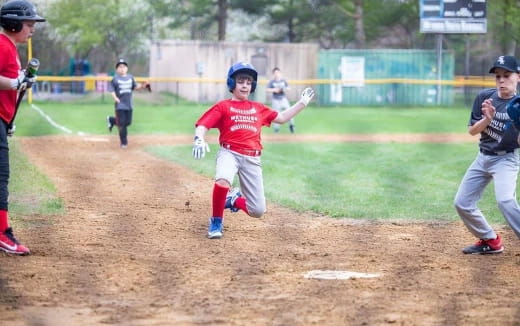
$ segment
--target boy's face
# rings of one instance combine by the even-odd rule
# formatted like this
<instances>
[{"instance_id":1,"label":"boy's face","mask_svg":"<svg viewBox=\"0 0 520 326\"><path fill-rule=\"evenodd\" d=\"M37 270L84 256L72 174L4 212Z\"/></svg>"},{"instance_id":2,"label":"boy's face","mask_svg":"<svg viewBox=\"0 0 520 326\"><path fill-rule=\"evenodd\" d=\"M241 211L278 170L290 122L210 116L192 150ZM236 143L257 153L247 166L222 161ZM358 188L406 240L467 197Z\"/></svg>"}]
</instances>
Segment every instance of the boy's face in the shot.
<instances>
[{"instance_id":1,"label":"boy's face","mask_svg":"<svg viewBox=\"0 0 520 326\"><path fill-rule=\"evenodd\" d=\"M36 22L34 21L24 21L22 22L23 26L20 32L12 34L13 36L14 34L15 42L18 43L27 43L28 39L30 39L32 36L35 30L35 26Z\"/></svg>"},{"instance_id":2,"label":"boy's face","mask_svg":"<svg viewBox=\"0 0 520 326\"><path fill-rule=\"evenodd\" d=\"M124 64L119 64L116 69L117 74L122 75L126 75L128 71L128 67Z\"/></svg>"},{"instance_id":3,"label":"boy's face","mask_svg":"<svg viewBox=\"0 0 520 326\"><path fill-rule=\"evenodd\" d=\"M497 90L501 98L508 98L515 95L517 87L519 80L519 74L500 68L495 68L495 77Z\"/></svg>"},{"instance_id":4,"label":"boy's face","mask_svg":"<svg viewBox=\"0 0 520 326\"><path fill-rule=\"evenodd\" d=\"M232 93L234 98L238 100L247 100L251 92L252 85L253 79L252 77L246 74L238 74L238 75L234 77L236 82L236 86Z\"/></svg>"}]
</instances>

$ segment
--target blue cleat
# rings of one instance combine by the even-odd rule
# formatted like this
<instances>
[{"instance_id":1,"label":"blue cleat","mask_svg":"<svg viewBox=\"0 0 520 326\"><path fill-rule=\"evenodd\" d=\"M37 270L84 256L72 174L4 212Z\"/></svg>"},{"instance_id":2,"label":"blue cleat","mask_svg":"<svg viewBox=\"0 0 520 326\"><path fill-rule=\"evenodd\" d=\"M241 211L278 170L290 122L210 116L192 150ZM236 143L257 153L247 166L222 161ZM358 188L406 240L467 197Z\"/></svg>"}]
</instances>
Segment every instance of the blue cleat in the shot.
<instances>
[{"instance_id":1,"label":"blue cleat","mask_svg":"<svg viewBox=\"0 0 520 326\"><path fill-rule=\"evenodd\" d=\"M228 194L226 198L225 207L226 209L230 209L232 213L233 212L238 212L239 210L239 208L234 207L235 202L241 195L239 188L234 188L228 192Z\"/></svg>"},{"instance_id":2,"label":"blue cleat","mask_svg":"<svg viewBox=\"0 0 520 326\"><path fill-rule=\"evenodd\" d=\"M209 220L208 235L207 235L209 239L220 239L223 235L223 219L220 217L211 217Z\"/></svg>"}]
</instances>

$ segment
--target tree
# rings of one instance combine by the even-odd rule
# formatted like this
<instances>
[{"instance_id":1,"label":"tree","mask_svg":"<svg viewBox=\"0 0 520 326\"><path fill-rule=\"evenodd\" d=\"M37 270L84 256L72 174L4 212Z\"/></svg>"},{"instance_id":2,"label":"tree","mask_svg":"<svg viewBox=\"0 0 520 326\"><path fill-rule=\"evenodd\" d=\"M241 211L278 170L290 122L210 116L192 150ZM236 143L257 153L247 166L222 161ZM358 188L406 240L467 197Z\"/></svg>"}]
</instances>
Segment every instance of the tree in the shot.
<instances>
[{"instance_id":1,"label":"tree","mask_svg":"<svg viewBox=\"0 0 520 326\"><path fill-rule=\"evenodd\" d=\"M518 45L520 36L520 22L518 18L520 15L520 1L516 0L504 0L500 1L488 1L487 5L488 9L488 30L495 35L501 51L502 54L515 55L516 49Z\"/></svg>"},{"instance_id":2,"label":"tree","mask_svg":"<svg viewBox=\"0 0 520 326\"><path fill-rule=\"evenodd\" d=\"M93 50L104 49L111 57L107 63L110 67L117 57L130 55L146 50L142 47L150 37L150 20L147 2L136 2L132 0L57 0L50 5L46 18L55 31L56 37L64 42L70 55L82 59L86 59Z\"/></svg>"},{"instance_id":3,"label":"tree","mask_svg":"<svg viewBox=\"0 0 520 326\"><path fill-rule=\"evenodd\" d=\"M189 27L191 31L190 36L191 39L203 39L208 40L212 39L211 28L216 22L217 28L216 38L220 41L225 40L226 36L227 14L229 7L228 0L148 0L151 7L154 10L156 17L166 19L170 28L185 28Z\"/></svg>"}]
</instances>

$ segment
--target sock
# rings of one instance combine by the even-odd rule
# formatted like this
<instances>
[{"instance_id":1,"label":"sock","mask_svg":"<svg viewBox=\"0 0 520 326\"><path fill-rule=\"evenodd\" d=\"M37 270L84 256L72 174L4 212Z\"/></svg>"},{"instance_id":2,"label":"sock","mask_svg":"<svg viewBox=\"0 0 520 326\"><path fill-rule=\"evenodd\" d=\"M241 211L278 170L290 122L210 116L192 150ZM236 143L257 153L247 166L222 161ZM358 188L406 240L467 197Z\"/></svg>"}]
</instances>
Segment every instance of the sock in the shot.
<instances>
[{"instance_id":1,"label":"sock","mask_svg":"<svg viewBox=\"0 0 520 326\"><path fill-rule=\"evenodd\" d=\"M6 210L0 210L0 232L4 232L9 226L8 219L8 211Z\"/></svg>"},{"instance_id":2,"label":"sock","mask_svg":"<svg viewBox=\"0 0 520 326\"><path fill-rule=\"evenodd\" d=\"M213 217L223 217L224 212L225 208L225 203L229 188L227 187L220 186L219 184L215 183L214 185L212 201L212 205Z\"/></svg>"},{"instance_id":3,"label":"sock","mask_svg":"<svg viewBox=\"0 0 520 326\"><path fill-rule=\"evenodd\" d=\"M235 207L240 209L249 214L247 208L246 198L244 197L240 197L238 198L237 198L234 204Z\"/></svg>"}]
</instances>

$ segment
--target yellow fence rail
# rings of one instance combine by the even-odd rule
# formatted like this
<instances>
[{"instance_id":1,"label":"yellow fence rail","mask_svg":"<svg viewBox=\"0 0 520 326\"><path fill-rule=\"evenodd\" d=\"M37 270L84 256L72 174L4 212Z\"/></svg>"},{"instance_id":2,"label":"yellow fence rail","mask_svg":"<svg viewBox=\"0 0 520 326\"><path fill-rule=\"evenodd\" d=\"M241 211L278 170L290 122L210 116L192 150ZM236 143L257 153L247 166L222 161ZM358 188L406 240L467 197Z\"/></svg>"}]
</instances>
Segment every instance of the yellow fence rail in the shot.
<instances>
[{"instance_id":1,"label":"yellow fence rail","mask_svg":"<svg viewBox=\"0 0 520 326\"><path fill-rule=\"evenodd\" d=\"M361 83L368 84L405 84L438 85L461 87L467 86L476 87L495 87L495 82L494 78L474 76L465 77L463 76L456 76L454 80L442 80L430 79L432 80L399 78L379 79L353 80L323 79L289 80L290 83L296 85L319 85L342 84L346 83L353 84L357 84ZM136 77L135 78L137 82L147 81L151 82L168 83L225 83L226 79L194 78L172 77ZM38 82L80 82L93 83L100 81L109 81L113 78L110 76L38 76ZM259 84L266 84L269 80L259 80Z\"/></svg>"}]
</instances>

